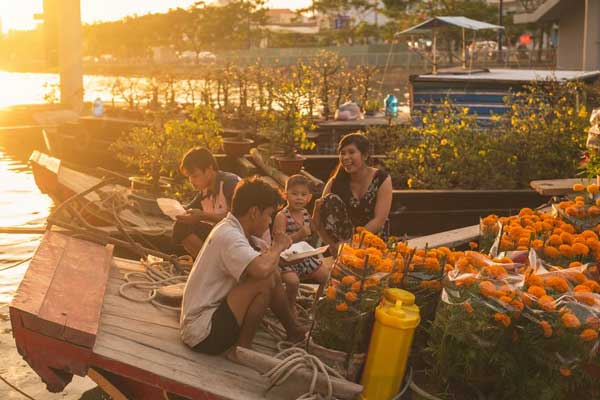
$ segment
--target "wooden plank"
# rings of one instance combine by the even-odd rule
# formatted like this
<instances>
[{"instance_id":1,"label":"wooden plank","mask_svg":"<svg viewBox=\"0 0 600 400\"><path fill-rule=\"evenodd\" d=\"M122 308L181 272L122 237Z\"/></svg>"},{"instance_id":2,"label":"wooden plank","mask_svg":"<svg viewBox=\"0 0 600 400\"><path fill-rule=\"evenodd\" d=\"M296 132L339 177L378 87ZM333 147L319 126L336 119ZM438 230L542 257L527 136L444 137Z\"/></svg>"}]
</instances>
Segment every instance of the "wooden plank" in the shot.
<instances>
[{"instance_id":1,"label":"wooden plank","mask_svg":"<svg viewBox=\"0 0 600 400\"><path fill-rule=\"evenodd\" d=\"M66 236L55 232L48 232L43 237L30 263L27 271L17 290L11 303L10 307L26 313L23 317L23 322L26 327L33 330L37 329L37 316L43 304L47 292L53 279L54 271L62 256L67 242L70 239Z\"/></svg>"},{"instance_id":2,"label":"wooden plank","mask_svg":"<svg viewBox=\"0 0 600 400\"><path fill-rule=\"evenodd\" d=\"M574 192L573 191L572 188L574 184L579 183L586 185L593 183L597 183L595 179L576 178L570 179L542 180L535 180L530 182L530 186L537 192L542 195L549 196L555 196L566 195Z\"/></svg>"},{"instance_id":3,"label":"wooden plank","mask_svg":"<svg viewBox=\"0 0 600 400\"><path fill-rule=\"evenodd\" d=\"M264 378L254 371L248 368L238 366L221 357L215 357L194 353L197 361L192 361L152 348L129 339L106 332L100 331L93 353L103 357L122 362L136 368L154 373L167 379L191 386L227 399L265 399L264 392L267 386Z\"/></svg>"},{"instance_id":4,"label":"wooden plank","mask_svg":"<svg viewBox=\"0 0 600 400\"><path fill-rule=\"evenodd\" d=\"M75 344L90 348L94 345L111 262L113 246L104 247L94 243L73 238L69 238L62 256L54 272L51 284L45 296L43 304L38 314L38 318L44 322L44 334Z\"/></svg>"},{"instance_id":5,"label":"wooden plank","mask_svg":"<svg viewBox=\"0 0 600 400\"><path fill-rule=\"evenodd\" d=\"M93 368L89 368L87 376L91 379L107 394L109 395L112 400L128 400L128 398L115 386L106 378L99 372Z\"/></svg>"},{"instance_id":6,"label":"wooden plank","mask_svg":"<svg viewBox=\"0 0 600 400\"><path fill-rule=\"evenodd\" d=\"M408 246L414 248L418 249L427 247L432 248L444 246L451 248L459 246L479 238L479 224L452 230L430 235L420 237L408 240Z\"/></svg>"}]
</instances>

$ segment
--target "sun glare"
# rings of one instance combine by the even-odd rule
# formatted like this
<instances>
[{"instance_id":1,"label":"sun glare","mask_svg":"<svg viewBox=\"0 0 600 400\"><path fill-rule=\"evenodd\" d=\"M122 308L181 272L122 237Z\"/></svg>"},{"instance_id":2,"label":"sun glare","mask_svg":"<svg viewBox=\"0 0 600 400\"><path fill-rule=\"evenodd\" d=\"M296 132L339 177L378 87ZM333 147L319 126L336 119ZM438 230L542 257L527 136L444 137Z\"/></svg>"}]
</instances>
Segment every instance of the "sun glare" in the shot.
<instances>
[{"instance_id":1,"label":"sun glare","mask_svg":"<svg viewBox=\"0 0 600 400\"><path fill-rule=\"evenodd\" d=\"M0 3L0 19L2 27L2 31L7 32L10 30L24 30L33 29L39 21L34 20L34 14L42 12L42 0L21 0L17 1L9 0L2 0Z\"/></svg>"}]
</instances>

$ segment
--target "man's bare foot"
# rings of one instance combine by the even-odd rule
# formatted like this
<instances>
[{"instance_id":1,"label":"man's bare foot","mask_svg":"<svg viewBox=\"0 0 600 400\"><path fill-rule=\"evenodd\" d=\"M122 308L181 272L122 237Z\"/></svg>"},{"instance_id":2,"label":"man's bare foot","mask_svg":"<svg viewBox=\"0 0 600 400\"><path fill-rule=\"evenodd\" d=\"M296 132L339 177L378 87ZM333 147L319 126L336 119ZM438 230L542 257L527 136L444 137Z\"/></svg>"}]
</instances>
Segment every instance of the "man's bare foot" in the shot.
<instances>
[{"instance_id":1,"label":"man's bare foot","mask_svg":"<svg viewBox=\"0 0 600 400\"><path fill-rule=\"evenodd\" d=\"M295 327L289 330L288 330L286 339L288 342L295 343L299 343L304 341L308 332L308 329L297 325Z\"/></svg>"},{"instance_id":2,"label":"man's bare foot","mask_svg":"<svg viewBox=\"0 0 600 400\"><path fill-rule=\"evenodd\" d=\"M235 363L238 363L237 353L236 352L237 346L234 346L228 350L224 353L225 358Z\"/></svg>"}]
</instances>

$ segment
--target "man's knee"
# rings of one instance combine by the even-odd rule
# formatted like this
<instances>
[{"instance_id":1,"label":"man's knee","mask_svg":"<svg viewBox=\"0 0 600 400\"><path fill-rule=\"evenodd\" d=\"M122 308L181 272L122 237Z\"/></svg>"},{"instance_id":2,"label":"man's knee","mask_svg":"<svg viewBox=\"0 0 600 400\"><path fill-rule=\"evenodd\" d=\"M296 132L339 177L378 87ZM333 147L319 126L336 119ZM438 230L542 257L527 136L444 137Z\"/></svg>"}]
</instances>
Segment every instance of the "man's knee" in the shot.
<instances>
[{"instance_id":1,"label":"man's knee","mask_svg":"<svg viewBox=\"0 0 600 400\"><path fill-rule=\"evenodd\" d=\"M283 282L287 285L285 286L293 287L297 288L299 286L300 282L299 276L293 273L287 273L282 276L282 278Z\"/></svg>"}]
</instances>

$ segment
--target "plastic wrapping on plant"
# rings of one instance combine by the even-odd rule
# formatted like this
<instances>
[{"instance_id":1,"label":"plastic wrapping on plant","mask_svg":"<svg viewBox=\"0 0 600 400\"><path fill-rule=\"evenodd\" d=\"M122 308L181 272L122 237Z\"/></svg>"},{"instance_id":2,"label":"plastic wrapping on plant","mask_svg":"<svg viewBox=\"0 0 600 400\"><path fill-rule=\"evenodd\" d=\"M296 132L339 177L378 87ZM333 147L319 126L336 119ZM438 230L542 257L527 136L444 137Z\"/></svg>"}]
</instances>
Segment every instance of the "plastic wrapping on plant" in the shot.
<instances>
[{"instance_id":1,"label":"plastic wrapping on plant","mask_svg":"<svg viewBox=\"0 0 600 400\"><path fill-rule=\"evenodd\" d=\"M388 280L394 268L395 259L394 255L388 251L385 242L375 235L361 229L359 234L355 235L351 243L342 245L335 263L325 292L326 296L318 302L315 328L313 332L313 338L316 343L331 349L349 352L364 352L368 344L374 311L380 300L384 289L388 284ZM357 334L348 335L349 331Z\"/></svg>"},{"instance_id":2,"label":"plastic wrapping on plant","mask_svg":"<svg viewBox=\"0 0 600 400\"><path fill-rule=\"evenodd\" d=\"M600 329L600 284L593 279L592 272L596 267L592 264L575 265L567 269L548 264L542 260L532 251L530 255L530 266L520 293L525 308L522 314L523 329L539 350L537 354L540 362L557 366L561 374L570 376L574 370L580 369L595 361L599 366L598 352L599 346L598 333Z\"/></svg>"},{"instance_id":3,"label":"plastic wrapping on plant","mask_svg":"<svg viewBox=\"0 0 600 400\"><path fill-rule=\"evenodd\" d=\"M573 190L577 189L576 193L570 196L565 200L552 205L554 215L571 224L580 232L590 229L595 229L600 222L600 196L598 192L599 188L597 184L590 184L586 186L582 184L575 184Z\"/></svg>"},{"instance_id":4,"label":"plastic wrapping on plant","mask_svg":"<svg viewBox=\"0 0 600 400\"><path fill-rule=\"evenodd\" d=\"M600 261L600 244L598 240L597 227L578 232L574 226L565 220L545 213L534 212L529 209L524 209L516 216L496 218L499 230L497 235L489 250L490 255L494 257L497 253L511 251L527 251L531 248L535 249L540 257L554 264L564 267L568 267L573 263L585 263L595 261ZM490 236L484 240L490 243Z\"/></svg>"}]
</instances>

